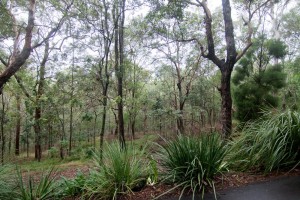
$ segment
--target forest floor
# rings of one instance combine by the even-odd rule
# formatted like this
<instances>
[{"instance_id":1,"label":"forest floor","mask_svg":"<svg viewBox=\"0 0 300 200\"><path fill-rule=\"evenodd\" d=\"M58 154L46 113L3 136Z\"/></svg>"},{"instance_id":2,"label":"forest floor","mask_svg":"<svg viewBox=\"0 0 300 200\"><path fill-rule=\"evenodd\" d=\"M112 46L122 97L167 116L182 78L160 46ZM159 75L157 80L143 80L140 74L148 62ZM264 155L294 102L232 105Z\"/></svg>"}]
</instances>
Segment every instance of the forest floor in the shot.
<instances>
[{"instance_id":1,"label":"forest floor","mask_svg":"<svg viewBox=\"0 0 300 200\"><path fill-rule=\"evenodd\" d=\"M215 187L217 192L240 187L245 186L250 184L276 180L285 177L289 177L300 176L300 167L289 171L276 171L271 173L265 174L261 173L241 172L229 172L222 175L216 177L214 181L215 183ZM118 198L120 200L150 200L172 189L175 185L169 185L160 183L152 186L148 185L141 189L142 190L123 195ZM79 170L87 175L91 166L86 163L76 161L78 162L71 162L62 164L57 167L54 175L56 179L60 179L61 177L70 178L74 178ZM177 199L181 193L181 189L175 189L158 199ZM29 172L23 172L24 176L28 177L28 175L32 176L36 181L42 173L41 171L31 171ZM186 191L184 195L191 195L192 192ZM212 193L213 191L209 189L208 193Z\"/></svg>"},{"instance_id":2,"label":"forest floor","mask_svg":"<svg viewBox=\"0 0 300 200\"><path fill-rule=\"evenodd\" d=\"M65 160L63 161L58 158L54 159L46 159L40 163L36 162L32 162L32 159L24 160L24 158L21 158L14 163L21 166L22 176L27 177L31 176L34 180L38 181L41 176L50 166L54 166L54 173L55 179L60 179L61 177L70 178L74 178L79 171L83 172L84 174L88 174L90 169L93 167L93 163L91 159L71 160ZM278 178L293 176L300 176L300 166L294 169L289 171L275 171L271 173L266 174L254 172L228 172L216 177L214 181L215 185L216 191L226 190L232 188L236 188L254 183L274 180ZM159 183L152 186L147 185L139 191L135 191L133 192L119 197L120 200L149 200L162 194L172 189L175 185L170 185ZM153 137L150 134L150 137L142 138L135 140L137 146L141 146L145 145L149 141L154 141L158 143L162 142L161 138ZM175 189L160 198L161 199L165 199L175 197L179 197L181 193L181 189ZM185 195L190 195L192 192L186 191ZM213 192L212 190L208 191L209 193Z\"/></svg>"}]
</instances>

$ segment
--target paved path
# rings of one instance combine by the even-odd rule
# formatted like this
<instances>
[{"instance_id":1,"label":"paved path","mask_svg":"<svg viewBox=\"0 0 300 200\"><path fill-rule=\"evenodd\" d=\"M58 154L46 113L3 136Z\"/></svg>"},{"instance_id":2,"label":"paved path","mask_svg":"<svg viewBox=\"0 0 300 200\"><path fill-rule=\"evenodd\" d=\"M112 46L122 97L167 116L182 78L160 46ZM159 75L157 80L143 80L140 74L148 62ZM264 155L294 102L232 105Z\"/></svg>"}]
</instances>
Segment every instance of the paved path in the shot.
<instances>
[{"instance_id":1,"label":"paved path","mask_svg":"<svg viewBox=\"0 0 300 200\"><path fill-rule=\"evenodd\" d=\"M300 200L300 175L295 177L286 177L266 182L250 184L251 185L226 190L217 192L217 199L220 200ZM207 195L203 200L214 200L213 195ZM186 197L182 197L181 200L190 200L192 199L191 195ZM175 200L178 198L171 198L167 200ZM195 200L201 199L198 195Z\"/></svg>"}]
</instances>

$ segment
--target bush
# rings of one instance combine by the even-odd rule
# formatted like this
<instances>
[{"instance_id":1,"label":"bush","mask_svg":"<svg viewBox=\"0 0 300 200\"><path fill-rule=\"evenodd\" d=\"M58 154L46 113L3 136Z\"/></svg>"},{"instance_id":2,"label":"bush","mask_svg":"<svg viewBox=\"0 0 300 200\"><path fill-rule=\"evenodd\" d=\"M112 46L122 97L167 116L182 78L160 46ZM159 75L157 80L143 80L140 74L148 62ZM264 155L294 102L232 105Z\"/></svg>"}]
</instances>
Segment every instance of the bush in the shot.
<instances>
[{"instance_id":1,"label":"bush","mask_svg":"<svg viewBox=\"0 0 300 200\"><path fill-rule=\"evenodd\" d=\"M13 178L11 177L11 173L8 172L9 168L8 166L0 166L0 199L2 200L15 199L17 195L17 194L15 191L16 186L13 181Z\"/></svg>"},{"instance_id":2,"label":"bush","mask_svg":"<svg viewBox=\"0 0 300 200\"><path fill-rule=\"evenodd\" d=\"M101 161L99 152L94 154L96 170L92 170L89 177L86 182L85 189L89 197L93 197L99 199L116 199L117 195L121 193L129 192L145 185L147 177L147 173L148 167L144 160L144 150L138 150L132 146L127 146L127 150L121 150L118 143L114 143L109 145L107 144L104 152L103 153L103 161Z\"/></svg>"},{"instance_id":3,"label":"bush","mask_svg":"<svg viewBox=\"0 0 300 200\"><path fill-rule=\"evenodd\" d=\"M199 138L195 138L186 136L180 136L174 141L169 141L166 145L161 147L160 158L161 163L165 170L163 173L167 182L179 184L175 187L183 186L182 193L188 188L192 189L194 195L196 191L201 189L203 193L206 187L209 186L214 188L213 181L214 176L224 170L226 166L224 162L224 158L226 154L226 149L223 142L218 134L213 134L209 135L203 135Z\"/></svg>"},{"instance_id":4,"label":"bush","mask_svg":"<svg viewBox=\"0 0 300 200\"><path fill-rule=\"evenodd\" d=\"M52 158L59 157L59 150L55 147L51 147L48 151L48 153L51 159Z\"/></svg>"},{"instance_id":5,"label":"bush","mask_svg":"<svg viewBox=\"0 0 300 200\"><path fill-rule=\"evenodd\" d=\"M94 147L87 147L86 149L85 147L84 155L85 153L84 157L89 159L92 158L94 153L95 149Z\"/></svg>"},{"instance_id":6,"label":"bush","mask_svg":"<svg viewBox=\"0 0 300 200\"><path fill-rule=\"evenodd\" d=\"M18 195L17 199L28 200L41 200L56 199L54 198L58 196L58 186L54 180L54 177L52 176L53 172L53 169L49 170L46 174L43 174L37 183L30 175L26 181L27 183L24 182L23 177L19 169L17 169L17 175L16 179L18 180L18 184L17 191Z\"/></svg>"},{"instance_id":7,"label":"bush","mask_svg":"<svg viewBox=\"0 0 300 200\"><path fill-rule=\"evenodd\" d=\"M249 169L260 170L267 172L284 167L294 166L299 159L300 135L300 113L288 110L281 113L267 113L257 121L247 124L242 131L241 135L237 139L232 142L229 157L233 168L244 171Z\"/></svg>"},{"instance_id":8,"label":"bush","mask_svg":"<svg viewBox=\"0 0 300 200\"><path fill-rule=\"evenodd\" d=\"M70 197L70 196L74 197L78 195L83 194L84 190L84 188L86 181L86 176L80 171L78 171L75 178L71 179L67 179L63 177L63 181L61 185L62 195L65 196Z\"/></svg>"}]
</instances>

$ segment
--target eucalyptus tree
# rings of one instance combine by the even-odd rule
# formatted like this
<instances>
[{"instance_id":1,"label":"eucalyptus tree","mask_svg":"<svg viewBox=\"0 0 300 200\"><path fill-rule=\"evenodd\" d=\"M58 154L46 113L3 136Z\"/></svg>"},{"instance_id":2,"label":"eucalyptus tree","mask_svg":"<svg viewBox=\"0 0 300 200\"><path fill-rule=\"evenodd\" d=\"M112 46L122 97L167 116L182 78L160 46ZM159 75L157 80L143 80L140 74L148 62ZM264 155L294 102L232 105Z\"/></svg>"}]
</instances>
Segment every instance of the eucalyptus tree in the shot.
<instances>
[{"instance_id":1,"label":"eucalyptus tree","mask_svg":"<svg viewBox=\"0 0 300 200\"><path fill-rule=\"evenodd\" d=\"M124 102L126 109L127 110L125 110L128 115L129 120L128 124L128 128L131 132L132 138L134 138L135 137L137 118L143 105L143 98L142 96L147 94L146 85L147 84L149 83L150 75L149 71L144 69L140 66L138 64L135 57L133 50L132 49L131 55L131 59L126 61L126 71L124 75L125 102Z\"/></svg>"},{"instance_id":2,"label":"eucalyptus tree","mask_svg":"<svg viewBox=\"0 0 300 200\"><path fill-rule=\"evenodd\" d=\"M94 79L100 87L96 88L100 90L101 96L97 97L103 107L101 120L100 141L100 149L102 149L103 145L106 123L109 99L109 88L112 81L114 71L119 82L118 84L121 88L117 91L122 92L122 74L119 70L123 65L123 34L122 30L124 26L124 8L123 1L106 1L108 0L94 1L87 0L85 1L78 1L76 5L77 5L79 20L86 34L89 38L88 44L83 44L88 49L93 52L87 59L86 65L90 66ZM122 146L124 142L124 124L123 127L119 128L120 132L119 136ZM123 116L121 109L124 106L119 106L120 113L119 114L119 118ZM117 126L122 126L123 119L119 119L120 123ZM121 101L122 95L118 94Z\"/></svg>"},{"instance_id":3,"label":"eucalyptus tree","mask_svg":"<svg viewBox=\"0 0 300 200\"><path fill-rule=\"evenodd\" d=\"M177 128L179 133L184 133L184 106L191 90L192 83L196 77L196 72L200 66L200 56L193 53L196 48L194 44L186 44L191 40L187 40L187 36L191 35L195 36L199 36L199 31L192 28L200 25L201 23L193 12L184 12L177 8L178 5L173 6L170 2L167 4L161 1L159 1L152 5L151 10L145 18L144 22L141 22L140 27L144 29L145 25L147 28L144 32L146 40L144 46L151 48L154 53L154 60L157 64L162 66L169 65L173 67L172 77L174 80L172 90L175 89L173 92L174 107L175 111Z\"/></svg>"},{"instance_id":4,"label":"eucalyptus tree","mask_svg":"<svg viewBox=\"0 0 300 200\"><path fill-rule=\"evenodd\" d=\"M48 32L49 34L45 36L40 35L40 29L35 27L42 26L40 27L47 27L36 23L36 8L41 7L41 2L36 2L35 0L19 1L13 1L7 0L5 1L1 1L1 10L5 12L5 17L8 19L5 30L11 29L11 32L5 40L4 44L13 44L8 47L4 48L1 45L2 50L0 51L5 52L5 55L1 55L0 61L6 66L5 71L4 69L0 75L0 87L2 91L4 85L24 64L29 57L32 51L54 36L60 27L63 20L59 19L55 23L47 25ZM26 8L28 14L27 23L22 19L18 13L26 13ZM62 7L65 2L65 10L68 10L72 4L72 0L70 2L66 1L61 4Z\"/></svg>"},{"instance_id":5,"label":"eucalyptus tree","mask_svg":"<svg viewBox=\"0 0 300 200\"><path fill-rule=\"evenodd\" d=\"M287 13L285 13L282 17L280 29L280 32L282 36L281 39L284 39L285 43L289 46L289 60L294 60L295 56L299 56L299 51L300 47L298 42L300 38L300 26L298 22L299 22L300 18L300 11L299 13L300 7L300 3L299 3Z\"/></svg>"},{"instance_id":6,"label":"eucalyptus tree","mask_svg":"<svg viewBox=\"0 0 300 200\"><path fill-rule=\"evenodd\" d=\"M49 40L53 38L62 26L68 16L68 12L74 1L67 1L57 4L52 4L52 2L45 1L39 3L39 7L36 7L35 2L31 0L29 12L28 23L25 33L25 43L23 49L20 54L18 49L20 44L22 43L21 37L23 28L19 29L17 28L21 22L17 20L14 16L12 8L18 5L11 2L9 9L10 14L12 19L12 23L14 34L15 35L13 52L8 62L3 61L2 63L6 66L6 73L3 84L13 75L14 75L24 93L35 105L35 122L34 126L35 134L35 157L39 162L42 154L41 143L41 126L40 122L42 117L42 97L44 93L46 69L46 62L48 61L50 52L56 48L61 47L62 43L61 41L57 42L52 40L52 45L49 44ZM36 83L35 94L30 94L22 82L22 80L16 73L18 69L22 66L30 55L31 51L36 51L36 60L40 68L38 71ZM32 32L34 25L34 17L38 15L37 24L53 24L53 26L48 27L40 26L37 32L37 37L32 38ZM43 54L43 58L40 59L40 50L37 48L44 45L45 48ZM51 12L56 12L58 17L49 18ZM59 12L58 7L62 7L64 8L63 12ZM31 45L31 40L34 39L34 45ZM44 8L47 8L49 12L45 12ZM38 38L44 38L41 40Z\"/></svg>"},{"instance_id":7,"label":"eucalyptus tree","mask_svg":"<svg viewBox=\"0 0 300 200\"><path fill-rule=\"evenodd\" d=\"M118 96L117 100L118 114L118 123L119 139L121 147L124 148L126 147L125 140L124 118L123 111L124 106L123 105L123 79L125 67L124 64L125 64L124 41L124 35L125 15L125 11L126 7L125 6L126 0L116 0L115 2L114 0L113 11L113 19L115 31L114 34L114 43L115 65L114 63L116 77L117 79L117 92Z\"/></svg>"},{"instance_id":8,"label":"eucalyptus tree","mask_svg":"<svg viewBox=\"0 0 300 200\"><path fill-rule=\"evenodd\" d=\"M231 5L230 0L222 0L222 7L223 21L225 29L223 37L225 41L226 54L225 59L221 57L222 53L218 55L217 49L215 45L215 39L213 33L212 25L214 19L210 9L209 8L206 0L201 1L197 0L195 1L184 1L184 2L197 7L202 8L205 16L205 23L206 47L201 43L199 43L201 47L201 56L208 59L214 63L219 69L221 73L221 84L218 89L220 92L222 101L221 102L221 114L222 134L226 137L230 136L232 129L232 107L231 86L230 81L232 72L235 65L243 56L245 54L252 44L253 24L253 19L256 14L264 8L271 3L271 0L259 1L246 1L238 2L240 6L239 10L244 11L242 12L246 15L242 17L248 30L243 38L245 38L243 42L245 43L244 47L239 51L237 51L236 44L236 39L234 31L234 26L232 18Z\"/></svg>"}]
</instances>

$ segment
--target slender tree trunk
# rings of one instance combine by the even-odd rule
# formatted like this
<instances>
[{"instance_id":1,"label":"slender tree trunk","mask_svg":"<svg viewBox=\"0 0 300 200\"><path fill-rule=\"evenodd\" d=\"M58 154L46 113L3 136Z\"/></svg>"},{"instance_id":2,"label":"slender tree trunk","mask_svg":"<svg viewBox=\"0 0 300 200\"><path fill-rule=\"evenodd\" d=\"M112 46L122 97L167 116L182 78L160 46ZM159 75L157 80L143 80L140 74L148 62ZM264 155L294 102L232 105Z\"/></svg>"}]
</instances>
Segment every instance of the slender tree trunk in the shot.
<instances>
[{"instance_id":1,"label":"slender tree trunk","mask_svg":"<svg viewBox=\"0 0 300 200\"><path fill-rule=\"evenodd\" d=\"M115 10L114 16L115 28L115 68L117 79L117 87L118 99L117 103L118 111L118 126L119 140L121 148L125 148L125 132L124 128L123 107L123 87L124 55L124 45L123 47L124 39L124 31L125 7L125 0L120 0L118 5L113 5L115 6L114 10Z\"/></svg>"},{"instance_id":2,"label":"slender tree trunk","mask_svg":"<svg viewBox=\"0 0 300 200\"><path fill-rule=\"evenodd\" d=\"M8 149L8 153L10 157L11 151L12 137L12 132L14 131L10 130L9 132L10 132L9 136Z\"/></svg>"},{"instance_id":3,"label":"slender tree trunk","mask_svg":"<svg viewBox=\"0 0 300 200\"><path fill-rule=\"evenodd\" d=\"M143 125L143 130L144 136L147 132L147 117L148 119L147 113L147 109L145 108L143 110L144 114ZM143 106L145 107L145 105Z\"/></svg>"},{"instance_id":4,"label":"slender tree trunk","mask_svg":"<svg viewBox=\"0 0 300 200\"><path fill-rule=\"evenodd\" d=\"M2 100L2 103L1 101L2 105L1 118L1 136L0 140L1 144L1 164L4 165L4 160L5 144L5 138L4 131L5 115L5 107L4 96L3 91L1 96Z\"/></svg>"},{"instance_id":5,"label":"slender tree trunk","mask_svg":"<svg viewBox=\"0 0 300 200\"><path fill-rule=\"evenodd\" d=\"M15 135L15 155L18 156L19 156L20 150L20 140L21 124L21 99L19 95L17 94L16 98L17 106L17 121Z\"/></svg>"},{"instance_id":6,"label":"slender tree trunk","mask_svg":"<svg viewBox=\"0 0 300 200\"><path fill-rule=\"evenodd\" d=\"M106 97L102 100L104 100L103 103L103 107L104 105L103 109L102 118L102 122L100 136L100 144L101 158L102 160L102 155L103 145L104 139L105 127L106 123L107 107L107 99Z\"/></svg>"},{"instance_id":7,"label":"slender tree trunk","mask_svg":"<svg viewBox=\"0 0 300 200\"><path fill-rule=\"evenodd\" d=\"M45 76L46 64L47 61L49 56L49 41L46 41L45 44L44 56L42 61L41 64L39 75L38 87L37 92L35 106L35 123L34 127L35 135L35 159L37 159L39 163L40 162L42 154L41 141L41 127L42 107L42 102L41 98L44 93Z\"/></svg>"},{"instance_id":8,"label":"slender tree trunk","mask_svg":"<svg viewBox=\"0 0 300 200\"><path fill-rule=\"evenodd\" d=\"M72 62L71 73L71 93L70 100L71 98L70 109L70 114L69 137L69 147L68 151L69 155L71 155L72 147L73 131L73 105L74 89L74 64L75 60L74 49L73 50ZM74 40L73 38L73 42L74 44Z\"/></svg>"},{"instance_id":9,"label":"slender tree trunk","mask_svg":"<svg viewBox=\"0 0 300 200\"><path fill-rule=\"evenodd\" d=\"M98 115L97 114L95 110L94 126L93 129L93 147L96 148L96 132L97 132L96 128Z\"/></svg>"},{"instance_id":10,"label":"slender tree trunk","mask_svg":"<svg viewBox=\"0 0 300 200\"><path fill-rule=\"evenodd\" d=\"M117 124L119 124L117 115L113 110L113 112L115 123L114 135L117 136L118 135L118 131L119 125Z\"/></svg>"},{"instance_id":11,"label":"slender tree trunk","mask_svg":"<svg viewBox=\"0 0 300 200\"><path fill-rule=\"evenodd\" d=\"M107 0L103 0L104 12L104 20L103 27L105 35L104 40L104 52L105 52L104 56L101 61L101 63L99 67L99 71L100 81L102 86L103 106L102 120L100 136L100 157L102 161L103 151L103 146L106 123L107 113L108 90L109 86L110 74L108 70L109 64L109 56L112 40L108 38L112 38L114 36L116 36L113 32L109 32L109 22L108 24L109 18L109 14L108 7L106 1ZM116 8L114 6L113 8L113 12L114 12ZM104 66L104 74L102 74L103 68ZM119 27L115 27L114 31L116 31L115 29ZM114 22L114 25L116 25L116 22ZM117 50L116 46L114 50ZM116 20L115 18L112 20ZM116 63L118 62L116 59Z\"/></svg>"},{"instance_id":12,"label":"slender tree trunk","mask_svg":"<svg viewBox=\"0 0 300 200\"><path fill-rule=\"evenodd\" d=\"M62 112L62 119L60 119L59 117L59 113L58 116L58 117L60 120L61 124L61 127L62 133L60 133L61 135L60 134L61 139L60 144L60 158L63 159L64 159L64 146L63 142L64 143L66 139L65 126L65 110L63 105ZM64 94L63 97L65 97Z\"/></svg>"}]
</instances>

